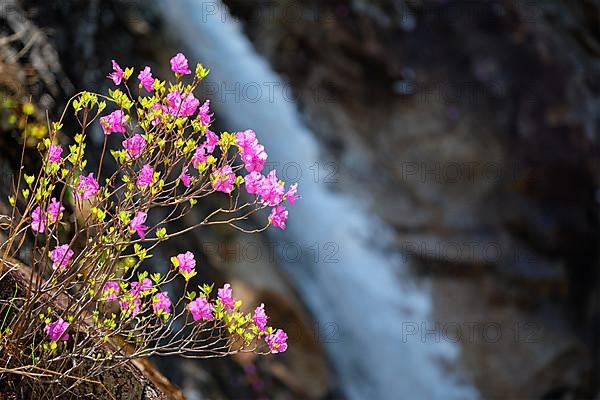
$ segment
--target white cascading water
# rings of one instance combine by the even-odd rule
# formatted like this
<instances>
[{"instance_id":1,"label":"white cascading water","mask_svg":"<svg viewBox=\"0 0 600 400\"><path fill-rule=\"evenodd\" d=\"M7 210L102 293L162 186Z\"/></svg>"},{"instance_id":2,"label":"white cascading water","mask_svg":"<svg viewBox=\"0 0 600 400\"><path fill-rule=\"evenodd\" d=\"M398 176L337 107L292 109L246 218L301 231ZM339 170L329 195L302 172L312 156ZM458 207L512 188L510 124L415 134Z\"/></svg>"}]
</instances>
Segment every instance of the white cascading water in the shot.
<instances>
[{"instance_id":1,"label":"white cascading water","mask_svg":"<svg viewBox=\"0 0 600 400\"><path fill-rule=\"evenodd\" d=\"M269 163L290 163L301 168L302 176L298 181L301 200L289 208L288 230L280 233L270 228L275 240L294 243L294 247L302 249L307 256L286 266L300 293L321 326L336 326L333 339L324 344L338 376L341 388L351 400L412 398L417 399L468 399L477 397L475 388L442 369L442 365L457 365L460 351L457 345L442 341L422 340L420 334L403 339L403 322L432 325L430 318L431 302L428 289L412 283L401 258L380 250L392 233L367 211L365 205L350 194L331 193L322 182L322 178L315 180L315 166L320 160L319 145L314 136L302 123L296 105L290 101L283 82L266 61L258 55L235 19L230 16L226 7L218 1L194 0L162 0L159 6L169 30L185 47L192 69L197 61L211 69L210 79L220 88L211 105L230 131L254 129L269 155ZM315 244L321 248L317 254ZM259 86L263 93L257 95Z\"/></svg>"}]
</instances>

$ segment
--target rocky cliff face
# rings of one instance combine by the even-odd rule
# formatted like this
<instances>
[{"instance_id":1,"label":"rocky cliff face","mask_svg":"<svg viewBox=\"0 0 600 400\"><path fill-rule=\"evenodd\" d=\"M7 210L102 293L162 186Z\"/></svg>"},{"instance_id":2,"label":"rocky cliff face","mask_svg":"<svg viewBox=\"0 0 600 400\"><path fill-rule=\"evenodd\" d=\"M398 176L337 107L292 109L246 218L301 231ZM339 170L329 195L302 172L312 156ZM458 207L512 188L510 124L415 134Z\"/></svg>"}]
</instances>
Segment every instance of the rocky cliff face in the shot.
<instances>
[{"instance_id":1,"label":"rocky cliff face","mask_svg":"<svg viewBox=\"0 0 600 400\"><path fill-rule=\"evenodd\" d=\"M427 1L413 0L280 2L225 0L233 13L242 19L255 45L289 81L310 128L318 134L336 161L345 189L372 193L373 209L398 231L398 248L410 255L419 272L432 281L438 321L444 325L476 320L481 326L498 323L505 336L500 341L462 339L464 361L485 398L503 397L556 398L569 394L592 396L598 389L598 323L600 203L600 63L600 2L591 0L579 2L465 1Z\"/></svg>"}]
</instances>

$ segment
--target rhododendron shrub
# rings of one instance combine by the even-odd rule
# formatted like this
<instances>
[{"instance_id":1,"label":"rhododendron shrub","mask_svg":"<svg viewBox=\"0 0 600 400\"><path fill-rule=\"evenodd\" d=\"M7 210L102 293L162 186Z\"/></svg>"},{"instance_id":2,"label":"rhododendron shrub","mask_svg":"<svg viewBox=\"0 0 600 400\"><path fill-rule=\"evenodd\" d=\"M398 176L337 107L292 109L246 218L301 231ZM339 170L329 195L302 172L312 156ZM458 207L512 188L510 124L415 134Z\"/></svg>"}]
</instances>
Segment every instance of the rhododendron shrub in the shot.
<instances>
[{"instance_id":1,"label":"rhododendron shrub","mask_svg":"<svg viewBox=\"0 0 600 400\"><path fill-rule=\"evenodd\" d=\"M170 240L202 226L225 224L246 232L262 231L270 226L285 229L288 212L286 207L298 199L296 186L287 187L272 171L262 171L268 156L253 130L216 133L211 130L213 118L209 102L196 99L194 92L209 72L200 64L191 72L185 55L179 53L169 62L175 77L170 81L160 81L147 66L135 76L133 68L122 68L117 61L112 61L113 72L108 75L112 87L107 95L82 92L72 98L68 104L79 127L77 133L63 132L63 118L51 123L51 135L41 147L42 167L36 174L28 175L23 172L16 179L16 192L9 199L13 209L6 225L8 239L2 243L1 277L20 267L16 261L25 243L31 243L31 267L38 277L3 304L11 306L10 318L4 318L1 340L3 350L11 346L19 353L9 361L3 356L4 368L18 368L21 374L45 372L45 384L77 385L64 376L92 378L115 366L139 357L180 354L187 357L216 357L244 351L279 353L287 348L285 331L267 325L268 318L264 304L250 312L243 311L241 302L235 298L235 289L228 283L215 290L211 285L194 285L194 276L202 274L202 265L190 250L153 263L164 264L166 273L151 272L147 264L156 248ZM208 212L203 208L196 211L194 224L173 232L174 221L180 220L208 196L218 197L225 206ZM105 137L99 164L91 161L86 143L92 129ZM243 223L252 217L263 226L251 230ZM169 290L177 280L185 290L178 295ZM117 165L109 175L106 162L110 159Z\"/></svg>"}]
</instances>

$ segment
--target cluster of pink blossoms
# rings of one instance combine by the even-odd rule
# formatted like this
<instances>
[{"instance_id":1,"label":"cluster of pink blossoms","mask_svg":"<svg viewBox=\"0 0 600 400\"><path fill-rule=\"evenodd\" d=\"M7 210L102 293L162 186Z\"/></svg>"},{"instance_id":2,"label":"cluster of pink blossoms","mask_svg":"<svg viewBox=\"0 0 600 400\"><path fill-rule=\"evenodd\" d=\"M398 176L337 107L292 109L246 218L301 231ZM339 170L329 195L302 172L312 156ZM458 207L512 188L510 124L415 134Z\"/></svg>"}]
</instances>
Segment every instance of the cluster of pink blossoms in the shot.
<instances>
[{"instance_id":1,"label":"cluster of pink blossoms","mask_svg":"<svg viewBox=\"0 0 600 400\"><path fill-rule=\"evenodd\" d=\"M141 135L135 134L130 138L123 141L122 144L125 150L128 157L132 159L136 159L140 157L146 146L147 142Z\"/></svg>"},{"instance_id":2,"label":"cluster of pink blossoms","mask_svg":"<svg viewBox=\"0 0 600 400\"><path fill-rule=\"evenodd\" d=\"M179 53L172 58L171 57L170 63L171 69L174 73L178 74L185 75L191 74L191 70L189 68L187 58L181 53Z\"/></svg>"},{"instance_id":3,"label":"cluster of pink blossoms","mask_svg":"<svg viewBox=\"0 0 600 400\"><path fill-rule=\"evenodd\" d=\"M129 312L132 316L136 316L140 312L141 302L141 297L151 292L153 286L152 282L149 278L145 278L138 282L131 282L131 287L129 291L130 296L124 296L123 300L119 301L119 305L124 312ZM107 296L107 300L112 300L108 298L109 294L110 287L104 292ZM113 300L117 300L118 294L113 297L111 296Z\"/></svg>"},{"instance_id":4,"label":"cluster of pink blossoms","mask_svg":"<svg viewBox=\"0 0 600 400\"><path fill-rule=\"evenodd\" d=\"M200 164L206 162L209 155L213 153L219 140L218 136L213 132L207 129L206 137L205 141L200 145L196 149L192 158L191 162L194 167L198 169Z\"/></svg>"},{"instance_id":5,"label":"cluster of pink blossoms","mask_svg":"<svg viewBox=\"0 0 600 400\"><path fill-rule=\"evenodd\" d=\"M95 195L98 191L100 187L97 181L94 177L94 173L90 173L86 176L82 175L79 177L79 181L75 190L75 195L76 199L80 201L89 199Z\"/></svg>"},{"instance_id":6,"label":"cluster of pink blossoms","mask_svg":"<svg viewBox=\"0 0 600 400\"><path fill-rule=\"evenodd\" d=\"M52 269L61 271L65 269L68 263L75 253L71 250L68 244L59 245L54 248L50 253L50 257L53 262Z\"/></svg>"},{"instance_id":7,"label":"cluster of pink blossoms","mask_svg":"<svg viewBox=\"0 0 600 400\"><path fill-rule=\"evenodd\" d=\"M151 165L147 164L145 164L140 171L138 176L137 185L138 187L143 189L148 187L152 184L153 180L154 173L154 169Z\"/></svg>"},{"instance_id":8,"label":"cluster of pink blossoms","mask_svg":"<svg viewBox=\"0 0 600 400\"><path fill-rule=\"evenodd\" d=\"M62 319L63 318L58 318L58 320L49 323L45 325L44 331L48 336L51 342L55 342L59 340L63 340L64 341L68 340L70 336L66 332L70 324Z\"/></svg>"},{"instance_id":9,"label":"cluster of pink blossoms","mask_svg":"<svg viewBox=\"0 0 600 400\"><path fill-rule=\"evenodd\" d=\"M151 92L155 89L153 89L154 79L152 75L150 67L147 66L139 73L138 78L140 82L140 86L144 87L145 91Z\"/></svg>"},{"instance_id":10,"label":"cluster of pink blossoms","mask_svg":"<svg viewBox=\"0 0 600 400\"><path fill-rule=\"evenodd\" d=\"M167 103L167 109L168 113L175 117L188 117L194 114L198 108L200 104L199 100L195 98L192 93L183 94L180 90L176 89L168 93L166 97Z\"/></svg>"},{"instance_id":11,"label":"cluster of pink blossoms","mask_svg":"<svg viewBox=\"0 0 600 400\"><path fill-rule=\"evenodd\" d=\"M62 147L61 147L57 145L50 145L48 151L48 158L49 162L55 164L59 164L63 161L61 156L63 151Z\"/></svg>"},{"instance_id":12,"label":"cluster of pink blossoms","mask_svg":"<svg viewBox=\"0 0 600 400\"><path fill-rule=\"evenodd\" d=\"M152 300L152 304L154 312L157 316L166 315L166 316L170 315L170 311L172 304L167 291L162 292L158 293L154 296Z\"/></svg>"},{"instance_id":13,"label":"cluster of pink blossoms","mask_svg":"<svg viewBox=\"0 0 600 400\"><path fill-rule=\"evenodd\" d=\"M189 251L178 255L172 259L174 266L179 269L179 270L186 279L187 280L195 275L195 270L196 262L193 253Z\"/></svg>"},{"instance_id":14,"label":"cluster of pink blossoms","mask_svg":"<svg viewBox=\"0 0 600 400\"><path fill-rule=\"evenodd\" d=\"M31 225L31 229L36 232L44 233L47 226L47 224L53 224L62 218L62 214L65 209L60 202L55 199L57 198L52 198L50 203L47 208L47 211L43 211L40 206L37 206L32 213L31 218L32 220Z\"/></svg>"},{"instance_id":15,"label":"cluster of pink blossoms","mask_svg":"<svg viewBox=\"0 0 600 400\"><path fill-rule=\"evenodd\" d=\"M126 133L126 116L122 110L117 110L106 116L100 118L100 123L103 129L105 135L109 135L112 133Z\"/></svg>"},{"instance_id":16,"label":"cluster of pink blossoms","mask_svg":"<svg viewBox=\"0 0 600 400\"><path fill-rule=\"evenodd\" d=\"M140 211L135 216L130 222L130 226L131 230L137 233L141 239L145 239L145 233L149 228L145 224L147 217L147 213Z\"/></svg>"},{"instance_id":17,"label":"cluster of pink blossoms","mask_svg":"<svg viewBox=\"0 0 600 400\"><path fill-rule=\"evenodd\" d=\"M109 281L104 284L102 290L103 295L106 301L112 301L117 300L120 293L120 286L118 282L114 281Z\"/></svg>"},{"instance_id":18,"label":"cluster of pink blossoms","mask_svg":"<svg viewBox=\"0 0 600 400\"><path fill-rule=\"evenodd\" d=\"M203 297L199 297L189 303L188 307L193 319L197 321L201 319L209 320L213 320L213 311L214 307L211 303L207 301L207 299Z\"/></svg>"},{"instance_id":19,"label":"cluster of pink blossoms","mask_svg":"<svg viewBox=\"0 0 600 400\"><path fill-rule=\"evenodd\" d=\"M240 149L241 156L245 169L249 172L259 172L263 170L266 161L268 157L264 150L264 146L259 143L253 130L248 130L236 133L236 142Z\"/></svg>"}]
</instances>

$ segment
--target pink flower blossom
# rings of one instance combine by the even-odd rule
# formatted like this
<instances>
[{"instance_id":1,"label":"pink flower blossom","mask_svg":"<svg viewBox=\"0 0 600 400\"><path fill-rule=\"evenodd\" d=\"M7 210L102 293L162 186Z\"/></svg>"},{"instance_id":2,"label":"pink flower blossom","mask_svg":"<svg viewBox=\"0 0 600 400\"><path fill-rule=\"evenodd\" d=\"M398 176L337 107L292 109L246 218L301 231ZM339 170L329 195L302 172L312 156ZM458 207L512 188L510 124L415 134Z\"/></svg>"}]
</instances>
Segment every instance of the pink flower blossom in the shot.
<instances>
[{"instance_id":1,"label":"pink flower blossom","mask_svg":"<svg viewBox=\"0 0 600 400\"><path fill-rule=\"evenodd\" d=\"M199 169L199 164L201 164L207 161L207 157L205 153L205 146L201 145L196 148L196 149L191 161L193 166L198 169Z\"/></svg>"},{"instance_id":2,"label":"pink flower blossom","mask_svg":"<svg viewBox=\"0 0 600 400\"><path fill-rule=\"evenodd\" d=\"M203 126L208 126L213 122L212 118L214 114L210 112L210 100L206 100L203 104L199 109L198 113L198 117Z\"/></svg>"},{"instance_id":3,"label":"pink flower blossom","mask_svg":"<svg viewBox=\"0 0 600 400\"><path fill-rule=\"evenodd\" d=\"M188 274L194 271L195 265L196 267L196 262L193 253L186 251L188 252L177 255L176 260L176 267L178 267L182 273L186 273Z\"/></svg>"},{"instance_id":4,"label":"pink flower blossom","mask_svg":"<svg viewBox=\"0 0 600 400\"><path fill-rule=\"evenodd\" d=\"M276 172L277 171L273 170L262 180L259 191L259 194L264 202L271 206L277 205L282 201L284 194L285 190L283 184L279 182L278 178L276 176Z\"/></svg>"},{"instance_id":5,"label":"pink flower blossom","mask_svg":"<svg viewBox=\"0 0 600 400\"><path fill-rule=\"evenodd\" d=\"M244 148L251 147L257 141L255 132L252 130L244 130L246 131L241 131L236 133L236 142L239 147L243 149Z\"/></svg>"},{"instance_id":6,"label":"pink flower blossom","mask_svg":"<svg viewBox=\"0 0 600 400\"><path fill-rule=\"evenodd\" d=\"M256 146L248 149L244 151L242 151L241 158L244 163L245 169L249 172L257 171L258 172L262 171L265 163L268 157L264 150L264 146L257 144Z\"/></svg>"},{"instance_id":7,"label":"pink flower blossom","mask_svg":"<svg viewBox=\"0 0 600 400\"><path fill-rule=\"evenodd\" d=\"M192 316L195 321L202 319L213 320L213 314L212 316L213 309L213 305L208 302L204 297L199 297L189 303L188 307L190 312Z\"/></svg>"},{"instance_id":8,"label":"pink flower blossom","mask_svg":"<svg viewBox=\"0 0 600 400\"><path fill-rule=\"evenodd\" d=\"M147 66L139 73L138 78L140 81L140 85L143 86L146 91L151 92L153 91L154 77L153 79L150 67Z\"/></svg>"},{"instance_id":9,"label":"pink flower blossom","mask_svg":"<svg viewBox=\"0 0 600 400\"><path fill-rule=\"evenodd\" d=\"M208 154L212 154L213 153L215 148L219 141L219 137L213 132L209 130L207 130L205 142L203 144Z\"/></svg>"},{"instance_id":10,"label":"pink flower blossom","mask_svg":"<svg viewBox=\"0 0 600 400\"><path fill-rule=\"evenodd\" d=\"M106 300L109 301L117 300L120 292L120 286L118 282L114 281L109 281L104 284L102 291L104 296Z\"/></svg>"},{"instance_id":11,"label":"pink flower blossom","mask_svg":"<svg viewBox=\"0 0 600 400\"><path fill-rule=\"evenodd\" d=\"M230 284L226 283L223 288L218 289L218 296L222 304L224 305L225 309L231 310L235 309L235 299L233 299L232 294L232 290Z\"/></svg>"},{"instance_id":12,"label":"pink flower blossom","mask_svg":"<svg viewBox=\"0 0 600 400\"><path fill-rule=\"evenodd\" d=\"M191 182L192 178L188 173L188 167L184 167L179 177L179 178L185 187L188 188L191 186Z\"/></svg>"},{"instance_id":13,"label":"pink flower blossom","mask_svg":"<svg viewBox=\"0 0 600 400\"><path fill-rule=\"evenodd\" d=\"M159 316L163 314L168 315L170 314L170 309L172 304L170 298L169 300L168 292L164 291L155 295L152 300L154 313Z\"/></svg>"},{"instance_id":14,"label":"pink flower blossom","mask_svg":"<svg viewBox=\"0 0 600 400\"><path fill-rule=\"evenodd\" d=\"M105 135L109 135L114 132L121 133L126 133L126 118L124 112L121 110L117 110L106 116L100 118L100 123L103 129Z\"/></svg>"},{"instance_id":15,"label":"pink flower blossom","mask_svg":"<svg viewBox=\"0 0 600 400\"><path fill-rule=\"evenodd\" d=\"M264 167L264 165L268 157L264 150L264 146L261 145L256 138L256 133L252 130L247 130L236 133L236 142L240 149L241 157L245 167L248 172L258 171L259 173Z\"/></svg>"},{"instance_id":16,"label":"pink flower blossom","mask_svg":"<svg viewBox=\"0 0 600 400\"><path fill-rule=\"evenodd\" d=\"M47 212L43 211L40 206L36 207L32 213L31 217L32 219L31 226L32 230L40 233L44 233L47 225L49 222L51 224L56 222L62 217L62 213L65 209L61 204L56 198L52 198L50 204L48 205Z\"/></svg>"},{"instance_id":17,"label":"pink flower blossom","mask_svg":"<svg viewBox=\"0 0 600 400\"><path fill-rule=\"evenodd\" d=\"M219 169L214 172L212 182L213 189L217 191L223 192L228 194L233 191L233 186L235 182L235 175L229 165L225 165Z\"/></svg>"},{"instance_id":18,"label":"pink flower blossom","mask_svg":"<svg viewBox=\"0 0 600 400\"><path fill-rule=\"evenodd\" d=\"M59 164L60 164L62 160L61 156L63 151L62 147L57 145L50 145L49 149L48 150L48 158L50 163Z\"/></svg>"},{"instance_id":19,"label":"pink flower blossom","mask_svg":"<svg viewBox=\"0 0 600 400\"><path fill-rule=\"evenodd\" d=\"M219 138L214 132L208 130L206 134L206 138L204 142L196 148L194 155L192 158L192 164L195 168L199 169L199 165L207 161L207 156L213 153L217 144L218 144Z\"/></svg>"},{"instance_id":20,"label":"pink flower blossom","mask_svg":"<svg viewBox=\"0 0 600 400\"><path fill-rule=\"evenodd\" d=\"M115 60L112 60L112 65L114 72L109 74L108 77L110 79L114 82L115 85L120 85L124 76L124 72Z\"/></svg>"},{"instance_id":21,"label":"pink flower blossom","mask_svg":"<svg viewBox=\"0 0 600 400\"><path fill-rule=\"evenodd\" d=\"M146 221L147 215L147 213L141 211L137 213L135 217L131 220L130 225L131 230L137 232L137 233L141 239L145 239L145 232L149 229L148 226L144 225Z\"/></svg>"},{"instance_id":22,"label":"pink flower blossom","mask_svg":"<svg viewBox=\"0 0 600 400\"><path fill-rule=\"evenodd\" d=\"M254 171L244 177L244 182L246 190L249 194L258 194L260 191L262 183L265 178L261 173Z\"/></svg>"},{"instance_id":23,"label":"pink flower blossom","mask_svg":"<svg viewBox=\"0 0 600 400\"><path fill-rule=\"evenodd\" d=\"M295 183L290 186L290 187L288 191L284 196L285 199L290 202L291 205L295 204L295 201L301 197L297 195L297 188L298 184L296 183Z\"/></svg>"},{"instance_id":24,"label":"pink flower blossom","mask_svg":"<svg viewBox=\"0 0 600 400\"><path fill-rule=\"evenodd\" d=\"M196 111L199 106L199 100L195 98L193 94L189 93L184 96L177 88L176 90L169 92L166 97L168 106L168 111L172 116L177 117L185 117L190 116Z\"/></svg>"},{"instance_id":25,"label":"pink flower blossom","mask_svg":"<svg viewBox=\"0 0 600 400\"><path fill-rule=\"evenodd\" d=\"M171 70L175 73L183 75L191 74L191 72L188 66L188 61L186 58L182 53L178 53L178 54L171 58L170 62Z\"/></svg>"},{"instance_id":26,"label":"pink flower blossom","mask_svg":"<svg viewBox=\"0 0 600 400\"><path fill-rule=\"evenodd\" d=\"M135 134L134 136L122 142L122 144L126 151L129 158L137 159L142 153L145 148L147 142L141 135Z\"/></svg>"},{"instance_id":27,"label":"pink flower blossom","mask_svg":"<svg viewBox=\"0 0 600 400\"><path fill-rule=\"evenodd\" d=\"M68 263L74 254L69 245L65 244L66 245L60 245L55 247L50 253L50 257L53 262L52 269L61 271L65 269Z\"/></svg>"},{"instance_id":28,"label":"pink flower blossom","mask_svg":"<svg viewBox=\"0 0 600 400\"><path fill-rule=\"evenodd\" d=\"M151 165L147 164L142 167L142 168L139 174L137 182L137 186L141 188L145 188L151 185L153 181L154 171L153 167Z\"/></svg>"},{"instance_id":29,"label":"pink flower blossom","mask_svg":"<svg viewBox=\"0 0 600 400\"><path fill-rule=\"evenodd\" d=\"M125 312L130 312L131 316L135 316L140 313L141 301L139 297L132 297L132 298L125 300L120 301L119 304L121 309Z\"/></svg>"},{"instance_id":30,"label":"pink flower blossom","mask_svg":"<svg viewBox=\"0 0 600 400\"><path fill-rule=\"evenodd\" d=\"M90 198L96 194L99 189L99 185L95 178L93 173L91 173L86 176L81 175L75 192L75 197L79 200L85 200Z\"/></svg>"},{"instance_id":31,"label":"pink flower blossom","mask_svg":"<svg viewBox=\"0 0 600 400\"><path fill-rule=\"evenodd\" d=\"M32 220L31 225L31 229L36 232L43 233L45 232L45 222L47 218L46 213L42 211L40 207L38 206L33 211L31 216Z\"/></svg>"},{"instance_id":32,"label":"pink flower blossom","mask_svg":"<svg viewBox=\"0 0 600 400\"><path fill-rule=\"evenodd\" d=\"M48 219L50 223L53 223L57 221L61 218L62 214L65 209L60 202L56 200L53 196L47 210L48 212Z\"/></svg>"},{"instance_id":33,"label":"pink flower blossom","mask_svg":"<svg viewBox=\"0 0 600 400\"><path fill-rule=\"evenodd\" d=\"M168 107L162 104L156 103L150 108L154 111L155 110L161 110L163 114L168 113ZM162 116L160 115L156 115L152 121L152 125L155 126L161 122L162 120Z\"/></svg>"},{"instance_id":34,"label":"pink flower blossom","mask_svg":"<svg viewBox=\"0 0 600 400\"><path fill-rule=\"evenodd\" d=\"M255 309L254 315L253 316L253 320L260 332L265 332L268 318L264 310L264 304L261 303L261 305Z\"/></svg>"},{"instance_id":35,"label":"pink flower blossom","mask_svg":"<svg viewBox=\"0 0 600 400\"><path fill-rule=\"evenodd\" d=\"M288 217L288 212L285 208L285 206L277 206L272 209L269 218L270 223L274 226L279 228L282 230L286 230L286 221Z\"/></svg>"},{"instance_id":36,"label":"pink flower blossom","mask_svg":"<svg viewBox=\"0 0 600 400\"><path fill-rule=\"evenodd\" d=\"M153 285L151 280L149 278L145 278L140 282L135 282L131 283L131 288L130 293L134 296L138 296L144 293L144 292L148 292L152 289Z\"/></svg>"},{"instance_id":37,"label":"pink flower blossom","mask_svg":"<svg viewBox=\"0 0 600 400\"><path fill-rule=\"evenodd\" d=\"M268 345L270 349L273 354L286 352L287 348L287 342L288 336L283 330L279 329L274 333L266 336L265 341Z\"/></svg>"},{"instance_id":38,"label":"pink flower blossom","mask_svg":"<svg viewBox=\"0 0 600 400\"><path fill-rule=\"evenodd\" d=\"M44 330L48 337L49 337L50 341L55 342L59 340L63 340L64 341L68 340L70 336L66 332L70 324L59 317L56 321L46 324Z\"/></svg>"}]
</instances>

